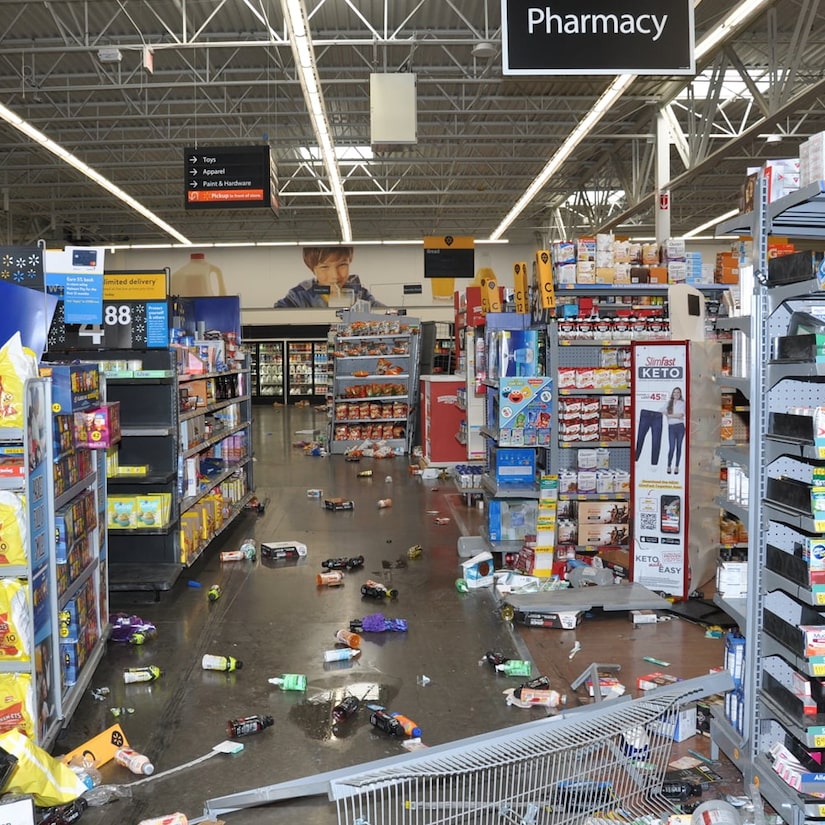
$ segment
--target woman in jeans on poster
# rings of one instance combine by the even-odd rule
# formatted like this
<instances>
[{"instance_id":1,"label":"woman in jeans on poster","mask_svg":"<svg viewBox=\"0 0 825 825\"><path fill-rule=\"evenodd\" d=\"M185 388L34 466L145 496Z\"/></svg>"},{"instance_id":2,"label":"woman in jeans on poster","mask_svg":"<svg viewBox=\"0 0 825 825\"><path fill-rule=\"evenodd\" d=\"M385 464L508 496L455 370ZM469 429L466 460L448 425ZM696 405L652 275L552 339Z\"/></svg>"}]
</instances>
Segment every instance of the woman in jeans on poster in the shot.
<instances>
[{"instance_id":1,"label":"woman in jeans on poster","mask_svg":"<svg viewBox=\"0 0 825 825\"><path fill-rule=\"evenodd\" d=\"M667 474L678 473L681 459L682 445L685 434L685 412L686 408L681 389L677 386L672 392L668 402L662 410L667 420L669 445L668 449Z\"/></svg>"}]
</instances>

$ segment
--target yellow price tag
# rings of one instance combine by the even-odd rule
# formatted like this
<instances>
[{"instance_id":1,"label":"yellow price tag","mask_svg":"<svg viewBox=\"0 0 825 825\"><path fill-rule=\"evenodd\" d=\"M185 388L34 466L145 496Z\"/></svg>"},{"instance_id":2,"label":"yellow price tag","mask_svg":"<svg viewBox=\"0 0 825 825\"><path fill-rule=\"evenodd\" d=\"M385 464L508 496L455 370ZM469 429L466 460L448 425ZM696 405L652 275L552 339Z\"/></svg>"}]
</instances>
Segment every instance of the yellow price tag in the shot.
<instances>
[{"instance_id":1,"label":"yellow price tag","mask_svg":"<svg viewBox=\"0 0 825 825\"><path fill-rule=\"evenodd\" d=\"M812 669L813 675L818 677L825 676L825 664L813 664Z\"/></svg>"},{"instance_id":2,"label":"yellow price tag","mask_svg":"<svg viewBox=\"0 0 825 825\"><path fill-rule=\"evenodd\" d=\"M819 748L825 747L825 735L818 735L814 737L814 747Z\"/></svg>"},{"instance_id":3,"label":"yellow price tag","mask_svg":"<svg viewBox=\"0 0 825 825\"><path fill-rule=\"evenodd\" d=\"M817 591L815 595L816 597L815 601L817 605L825 605L825 592Z\"/></svg>"},{"instance_id":4,"label":"yellow price tag","mask_svg":"<svg viewBox=\"0 0 825 825\"><path fill-rule=\"evenodd\" d=\"M825 805L821 805L819 806L818 807L818 811L817 816L821 817L825 817Z\"/></svg>"}]
</instances>

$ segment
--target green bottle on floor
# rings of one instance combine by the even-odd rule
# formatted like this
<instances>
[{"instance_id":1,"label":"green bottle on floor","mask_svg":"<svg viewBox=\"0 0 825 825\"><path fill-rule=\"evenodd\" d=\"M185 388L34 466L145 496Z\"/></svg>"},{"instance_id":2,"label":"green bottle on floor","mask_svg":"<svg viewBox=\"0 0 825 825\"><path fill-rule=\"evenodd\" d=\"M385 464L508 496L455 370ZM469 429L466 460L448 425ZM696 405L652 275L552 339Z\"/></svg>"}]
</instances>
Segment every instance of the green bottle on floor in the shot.
<instances>
[{"instance_id":1,"label":"green bottle on floor","mask_svg":"<svg viewBox=\"0 0 825 825\"><path fill-rule=\"evenodd\" d=\"M531 674L531 662L524 660L511 659L501 664L495 666L496 671L502 673L507 676L529 677Z\"/></svg>"},{"instance_id":2,"label":"green bottle on floor","mask_svg":"<svg viewBox=\"0 0 825 825\"><path fill-rule=\"evenodd\" d=\"M300 674L295 674L285 673L278 677L269 678L269 683L277 686L284 691L305 691L307 684L307 676Z\"/></svg>"}]
</instances>

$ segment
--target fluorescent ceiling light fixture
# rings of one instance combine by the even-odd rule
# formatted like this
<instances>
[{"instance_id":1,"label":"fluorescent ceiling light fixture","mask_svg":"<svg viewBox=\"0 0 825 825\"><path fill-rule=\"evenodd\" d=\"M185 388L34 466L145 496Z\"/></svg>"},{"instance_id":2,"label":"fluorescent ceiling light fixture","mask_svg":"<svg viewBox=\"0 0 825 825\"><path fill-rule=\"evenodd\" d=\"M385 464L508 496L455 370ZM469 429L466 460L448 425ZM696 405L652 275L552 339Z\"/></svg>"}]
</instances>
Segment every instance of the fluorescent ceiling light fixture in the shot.
<instances>
[{"instance_id":1,"label":"fluorescent ceiling light fixture","mask_svg":"<svg viewBox=\"0 0 825 825\"><path fill-rule=\"evenodd\" d=\"M490 236L490 240L498 240L529 205L554 174L568 158L583 139L587 136L636 78L636 75L628 74L616 78L567 138ZM750 17L770 4L771 0L745 0L736 7L719 26L713 29L694 49L695 60L698 61L709 53L716 46L733 36L737 28L746 22Z\"/></svg>"},{"instance_id":2,"label":"fluorescent ceiling light fixture","mask_svg":"<svg viewBox=\"0 0 825 825\"><path fill-rule=\"evenodd\" d=\"M683 238L693 238L705 230L739 214L739 209L733 209L725 213L696 227L683 235Z\"/></svg>"},{"instance_id":3,"label":"fluorescent ceiling light fixture","mask_svg":"<svg viewBox=\"0 0 825 825\"><path fill-rule=\"evenodd\" d=\"M490 240L498 240L515 220L528 206L572 153L579 144L599 122L635 79L636 75L622 75L613 80L606 90L565 140L560 147L490 236Z\"/></svg>"},{"instance_id":4,"label":"fluorescent ceiling light fixture","mask_svg":"<svg viewBox=\"0 0 825 825\"><path fill-rule=\"evenodd\" d=\"M356 163L366 161L370 161L374 159L374 154L371 146L334 146L334 152L336 157L339 162L352 162ZM323 160L319 147L299 147L297 150L298 157L303 161L308 162L322 162Z\"/></svg>"},{"instance_id":5,"label":"fluorescent ceiling light fixture","mask_svg":"<svg viewBox=\"0 0 825 825\"><path fill-rule=\"evenodd\" d=\"M0 104L0 118L57 157L75 169L128 206L185 245L192 245L187 238L135 199L63 147L53 141L44 134L4 105Z\"/></svg>"},{"instance_id":6,"label":"fluorescent ceiling light fixture","mask_svg":"<svg viewBox=\"0 0 825 825\"><path fill-rule=\"evenodd\" d=\"M332 139L322 92L317 72L313 46L309 34L309 24L303 0L282 0L282 8L284 13L296 67L307 107L310 113L314 131L325 167L329 186L338 216L342 242L348 243L352 241L352 233L342 179Z\"/></svg>"},{"instance_id":7,"label":"fluorescent ceiling light fixture","mask_svg":"<svg viewBox=\"0 0 825 825\"><path fill-rule=\"evenodd\" d=\"M746 22L748 18L760 11L766 6L770 4L771 0L746 0L740 4L726 17L724 21L705 36L695 47L695 57L697 61L703 58L714 48L734 34L737 28Z\"/></svg>"}]
</instances>

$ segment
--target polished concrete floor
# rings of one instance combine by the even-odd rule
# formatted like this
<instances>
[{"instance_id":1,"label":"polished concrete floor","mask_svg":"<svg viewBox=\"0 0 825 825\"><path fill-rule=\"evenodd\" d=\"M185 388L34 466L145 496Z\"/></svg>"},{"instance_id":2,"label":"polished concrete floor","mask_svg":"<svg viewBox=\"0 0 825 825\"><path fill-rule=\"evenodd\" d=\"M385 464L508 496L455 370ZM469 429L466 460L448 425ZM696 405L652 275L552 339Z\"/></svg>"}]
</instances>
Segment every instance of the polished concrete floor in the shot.
<instances>
[{"instance_id":1,"label":"polished concrete floor","mask_svg":"<svg viewBox=\"0 0 825 825\"><path fill-rule=\"evenodd\" d=\"M263 514L246 513L159 602L118 593L112 608L138 614L158 625L158 638L140 647L110 643L90 686L110 688L106 701L96 701L88 691L54 748L56 754L74 748L114 723L113 706L135 709L119 720L132 747L151 757L158 775L199 758L225 739L226 720L251 714L273 715L273 727L243 739L243 753L219 756L132 788L132 796L86 812L82 822L134 825L143 819L180 810L192 819L202 816L206 800L405 752L400 742L372 728L363 709L345 724L333 727L330 707L346 692L373 691L378 703L413 718L421 726L424 744L434 745L545 716L545 709L520 710L506 706L502 693L505 680L479 661L488 649L515 658L529 658L573 704L588 701L585 693L569 691L569 683L592 662L621 664L624 683L632 689L636 675L657 669L641 659L646 655L671 661L670 671L685 678L702 674L723 659L720 640L705 639L701 627L678 620L634 629L626 615L591 617L576 630L516 629L500 620L490 591L456 592L455 581L460 574L456 545L459 535L474 532L481 514L457 494L451 482L424 480L408 475L406 458L348 463L341 457L310 457L294 446L302 431L325 427L325 414L312 408L255 408L255 483L258 496L269 501ZM324 664L322 652L334 646L334 633L354 619L377 611L409 621L408 633L365 634L362 656L349 663ZM324 796L254 808L225 815L227 825L285 822L323 825L335 822L335 807ZM238 548L247 535L259 541L301 540L308 546L308 557L299 561L218 562L218 551ZM364 570L348 575L342 588L317 587L316 578L324 558L364 555ZM400 592L397 600L384 603L361 598L360 585L369 576L389 583ZM147 685L123 685L123 668L150 664L163 668L163 677ZM245 665L230 675L201 670L201 658L206 653L236 656ZM330 512L306 493L311 487L356 502L353 512ZM282 692L267 680L282 673L304 673L308 679L307 693ZM103 768L104 783L126 784L138 778L112 763ZM210 604L205 593L212 583L222 586L222 598ZM407 561L406 549L417 543L425 549L421 558ZM393 507L379 510L377 500L392 497ZM572 660L568 655L577 639L583 648ZM364 469L374 469L372 478L356 477ZM707 749L700 737L690 747ZM449 517L449 524L437 524L435 517Z\"/></svg>"}]
</instances>

